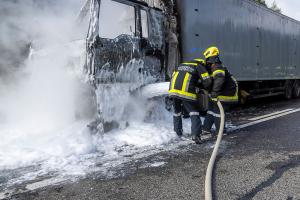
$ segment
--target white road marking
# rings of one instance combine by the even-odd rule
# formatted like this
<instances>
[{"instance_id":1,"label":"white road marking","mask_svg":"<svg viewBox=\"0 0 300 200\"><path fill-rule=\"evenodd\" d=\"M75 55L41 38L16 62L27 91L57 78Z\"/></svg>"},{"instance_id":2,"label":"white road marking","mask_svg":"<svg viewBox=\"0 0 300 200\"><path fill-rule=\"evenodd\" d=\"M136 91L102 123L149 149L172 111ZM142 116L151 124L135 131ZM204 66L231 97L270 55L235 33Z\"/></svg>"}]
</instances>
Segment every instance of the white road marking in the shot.
<instances>
[{"instance_id":1,"label":"white road marking","mask_svg":"<svg viewBox=\"0 0 300 200\"><path fill-rule=\"evenodd\" d=\"M234 127L230 129L229 130L229 131L233 131L237 130L251 126L264 122L274 119L284 116L294 113L298 112L300 111L300 107L299 109L295 109L290 111L275 115L268 117L266 117L266 118L251 122L241 125Z\"/></svg>"},{"instance_id":2,"label":"white road marking","mask_svg":"<svg viewBox=\"0 0 300 200\"><path fill-rule=\"evenodd\" d=\"M295 109L288 109L280 111L279 111L269 114L256 117L248 119L251 121L254 121L262 119L268 117L272 116L286 112L294 110Z\"/></svg>"}]
</instances>

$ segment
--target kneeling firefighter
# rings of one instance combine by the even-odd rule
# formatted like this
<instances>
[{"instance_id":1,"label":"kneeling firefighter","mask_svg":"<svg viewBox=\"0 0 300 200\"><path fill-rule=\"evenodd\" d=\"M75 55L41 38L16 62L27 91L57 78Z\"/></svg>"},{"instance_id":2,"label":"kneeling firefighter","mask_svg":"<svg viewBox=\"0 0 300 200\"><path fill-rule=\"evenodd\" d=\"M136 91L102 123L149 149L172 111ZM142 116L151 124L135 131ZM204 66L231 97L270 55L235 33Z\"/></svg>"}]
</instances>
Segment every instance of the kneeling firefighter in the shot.
<instances>
[{"instance_id":1,"label":"kneeling firefighter","mask_svg":"<svg viewBox=\"0 0 300 200\"><path fill-rule=\"evenodd\" d=\"M211 83L211 79L208 72L205 67L205 61L201 59L196 59L190 62L185 62L181 64L177 67L173 73L169 89L169 96L172 100L173 98L174 114L173 118L174 130L180 138L183 132L182 127L182 110L184 109L188 112L191 119L191 130L192 138L197 144L201 143L201 139L200 135L202 132L202 123L200 117L197 91L200 89L206 89L210 88Z\"/></svg>"},{"instance_id":2,"label":"kneeling firefighter","mask_svg":"<svg viewBox=\"0 0 300 200\"><path fill-rule=\"evenodd\" d=\"M205 119L202 133L203 135L211 133L211 129L213 124L215 124L217 134L220 127L220 118L221 118L219 109L217 105L218 100L222 102L225 106L229 104L236 103L238 102L238 84L236 80L230 73L223 65L219 57L219 51L217 47L209 47L204 53L206 60L206 68L213 80L212 87L210 93L210 98L208 106L208 111Z\"/></svg>"}]
</instances>

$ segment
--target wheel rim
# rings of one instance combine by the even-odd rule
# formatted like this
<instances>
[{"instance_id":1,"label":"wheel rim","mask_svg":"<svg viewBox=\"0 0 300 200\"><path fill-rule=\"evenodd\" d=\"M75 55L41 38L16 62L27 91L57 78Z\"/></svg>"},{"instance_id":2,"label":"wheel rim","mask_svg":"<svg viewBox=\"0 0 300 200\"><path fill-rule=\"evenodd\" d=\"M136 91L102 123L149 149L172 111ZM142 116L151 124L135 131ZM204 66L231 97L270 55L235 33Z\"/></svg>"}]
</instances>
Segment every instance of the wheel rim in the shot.
<instances>
[{"instance_id":1,"label":"wheel rim","mask_svg":"<svg viewBox=\"0 0 300 200\"><path fill-rule=\"evenodd\" d=\"M286 99L291 99L292 98L293 88L289 86L287 87L286 88L285 95Z\"/></svg>"},{"instance_id":2,"label":"wheel rim","mask_svg":"<svg viewBox=\"0 0 300 200\"><path fill-rule=\"evenodd\" d=\"M297 99L300 95L300 91L299 82L297 82L296 84L295 82L294 89L294 95Z\"/></svg>"}]
</instances>

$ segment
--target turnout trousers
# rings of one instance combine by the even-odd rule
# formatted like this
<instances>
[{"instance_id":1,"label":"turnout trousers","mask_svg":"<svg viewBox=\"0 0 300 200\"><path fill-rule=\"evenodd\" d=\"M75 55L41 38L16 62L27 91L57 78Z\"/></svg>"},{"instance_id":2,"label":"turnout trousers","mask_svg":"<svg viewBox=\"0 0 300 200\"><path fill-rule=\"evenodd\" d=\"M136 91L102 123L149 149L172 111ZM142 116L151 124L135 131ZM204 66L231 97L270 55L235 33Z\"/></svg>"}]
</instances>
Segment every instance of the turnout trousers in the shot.
<instances>
[{"instance_id":1,"label":"turnout trousers","mask_svg":"<svg viewBox=\"0 0 300 200\"><path fill-rule=\"evenodd\" d=\"M221 119L220 111L218 107L217 102L210 99L208 103L208 109L207 114L204 121L203 130L209 132L210 132L213 124L215 124L216 128L216 132L217 134L220 127L220 123Z\"/></svg>"},{"instance_id":2,"label":"turnout trousers","mask_svg":"<svg viewBox=\"0 0 300 200\"><path fill-rule=\"evenodd\" d=\"M216 133L218 133L220 126L221 118L220 111L217 104L217 101L214 101L210 99L208 103L208 109L207 114L204 121L203 130L207 132L210 132L213 124L215 124L216 129ZM226 102L222 102L222 105L224 109L225 112L231 104L232 105L235 103ZM224 126L224 131L226 131L226 130ZM227 118L224 115L225 119ZM225 122L224 125L225 126Z\"/></svg>"},{"instance_id":3,"label":"turnout trousers","mask_svg":"<svg viewBox=\"0 0 300 200\"><path fill-rule=\"evenodd\" d=\"M202 130L202 123L200 117L198 106L197 102L195 102L184 100L177 98L173 98L174 104L174 114L173 119L174 131L178 134L176 135L181 136L183 131L182 128L182 112L183 108L189 113L191 120L191 134L195 136L199 136L201 134Z\"/></svg>"}]
</instances>

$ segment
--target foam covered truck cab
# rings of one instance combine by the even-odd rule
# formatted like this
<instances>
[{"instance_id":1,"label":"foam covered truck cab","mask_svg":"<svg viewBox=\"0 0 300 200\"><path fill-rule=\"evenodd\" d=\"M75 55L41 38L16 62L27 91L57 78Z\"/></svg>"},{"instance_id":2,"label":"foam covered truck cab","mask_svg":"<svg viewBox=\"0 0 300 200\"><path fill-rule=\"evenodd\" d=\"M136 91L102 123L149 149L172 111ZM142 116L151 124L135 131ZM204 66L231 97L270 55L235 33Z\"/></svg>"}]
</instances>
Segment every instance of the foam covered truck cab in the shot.
<instances>
[{"instance_id":1,"label":"foam covered truck cab","mask_svg":"<svg viewBox=\"0 0 300 200\"><path fill-rule=\"evenodd\" d=\"M145 3L136 1L110 0L94 0L92 3L92 16L90 22L87 40L87 71L96 84L120 82L143 82L147 83L161 81L164 79L164 64L165 50L164 16L161 10L151 8ZM113 12L115 17L111 17Z\"/></svg>"}]
</instances>

